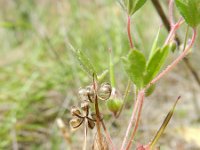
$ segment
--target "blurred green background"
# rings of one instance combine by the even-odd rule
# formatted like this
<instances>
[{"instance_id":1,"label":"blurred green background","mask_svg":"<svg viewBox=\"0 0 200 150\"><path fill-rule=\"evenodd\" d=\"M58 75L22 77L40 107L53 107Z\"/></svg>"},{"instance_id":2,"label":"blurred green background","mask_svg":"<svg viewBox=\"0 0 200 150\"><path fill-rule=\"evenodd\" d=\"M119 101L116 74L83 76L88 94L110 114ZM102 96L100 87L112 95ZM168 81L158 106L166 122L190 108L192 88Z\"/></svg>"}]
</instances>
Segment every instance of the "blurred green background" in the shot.
<instances>
[{"instance_id":1,"label":"blurred green background","mask_svg":"<svg viewBox=\"0 0 200 150\"><path fill-rule=\"evenodd\" d=\"M25 0L1 0L0 3L0 149L5 150L13 149L32 150L39 150L50 149L54 150L70 148L74 150L80 149L81 145L77 144L83 140L83 134L81 130L71 134L73 143L69 146L63 138L61 132L56 123L56 118L61 118L66 122L66 126L69 127L68 122L71 117L69 111L72 105L78 105L79 100L77 94L79 88L87 85L92 81L82 69L69 47L69 43L73 45L75 49L81 50L90 58L98 73L100 74L109 67L109 56L108 49L112 48L118 90L123 94L127 83L127 77L121 62L121 57L126 55L129 50L129 46L126 31L126 15L119 3L115 0ZM139 133L136 140L142 143L147 143L152 139L165 116L171 107L176 98L181 95L182 99L164 136L160 141L161 149L200 149L200 139L196 136L200 134L199 121L199 108L200 88L187 68L184 63L180 63L177 67L158 84L156 92L145 101ZM145 5L132 19L132 32L135 44L137 48L142 50L147 57L154 38L157 33L159 27L162 23L153 6L149 0ZM113 142L120 144L127 126L121 120L128 122L130 116L133 97L130 96L125 110L120 118L116 120L106 109L107 121L108 127L111 132L111 136L115 137ZM189 58L196 71L200 74L200 67L199 63L200 51L200 35L197 40L194 48ZM166 39L167 32L163 27L161 31L160 44ZM185 34L185 26L179 30L179 36L183 38ZM169 62L180 53L176 52L169 57ZM162 1L163 8L167 12L166 1ZM91 142L95 131L91 131L89 141ZM110 81L107 75L105 80Z\"/></svg>"}]
</instances>

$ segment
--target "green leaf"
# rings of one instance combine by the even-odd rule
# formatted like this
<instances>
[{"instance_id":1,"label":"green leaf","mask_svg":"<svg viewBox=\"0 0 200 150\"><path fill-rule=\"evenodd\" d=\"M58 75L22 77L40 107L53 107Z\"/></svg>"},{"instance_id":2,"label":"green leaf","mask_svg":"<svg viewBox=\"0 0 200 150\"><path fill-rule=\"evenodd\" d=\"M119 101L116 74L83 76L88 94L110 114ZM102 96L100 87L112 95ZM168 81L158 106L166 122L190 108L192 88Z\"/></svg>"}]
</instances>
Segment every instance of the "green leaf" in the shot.
<instances>
[{"instance_id":1,"label":"green leaf","mask_svg":"<svg viewBox=\"0 0 200 150\"><path fill-rule=\"evenodd\" d=\"M165 62L170 50L170 46L168 45L166 45L166 46L162 48L158 48L155 53L150 59L148 62L145 75L144 84L147 85L159 72L163 66Z\"/></svg>"},{"instance_id":2,"label":"green leaf","mask_svg":"<svg viewBox=\"0 0 200 150\"><path fill-rule=\"evenodd\" d=\"M152 46L151 51L149 55L149 61L154 54L155 54L156 50L158 50L158 43L160 32L160 27L159 30L155 38Z\"/></svg>"},{"instance_id":3,"label":"green leaf","mask_svg":"<svg viewBox=\"0 0 200 150\"><path fill-rule=\"evenodd\" d=\"M192 27L197 27L200 23L200 0L175 0L176 5L180 13L183 17L185 19L186 23Z\"/></svg>"},{"instance_id":4,"label":"green leaf","mask_svg":"<svg viewBox=\"0 0 200 150\"><path fill-rule=\"evenodd\" d=\"M154 138L150 144L150 149L154 149L154 148L160 137L163 133L171 118L173 114L177 103L180 98L179 96L178 98L169 112L165 118L165 119L162 124L160 128L157 132Z\"/></svg>"},{"instance_id":5,"label":"green leaf","mask_svg":"<svg viewBox=\"0 0 200 150\"><path fill-rule=\"evenodd\" d=\"M136 50L132 50L125 59L124 57L123 59L124 67L127 73L132 81L136 86L139 89L143 87L143 81L146 65L146 60L144 56L140 51Z\"/></svg>"},{"instance_id":6,"label":"green leaf","mask_svg":"<svg viewBox=\"0 0 200 150\"><path fill-rule=\"evenodd\" d=\"M97 74L92 64L89 59L82 51L78 50L75 50L72 46L72 50L75 56L79 62L83 70L86 72L91 76L95 75L93 76L97 77Z\"/></svg>"},{"instance_id":7,"label":"green leaf","mask_svg":"<svg viewBox=\"0 0 200 150\"><path fill-rule=\"evenodd\" d=\"M147 0L124 0L124 4L126 8L129 15L131 16L132 15L144 5Z\"/></svg>"}]
</instances>

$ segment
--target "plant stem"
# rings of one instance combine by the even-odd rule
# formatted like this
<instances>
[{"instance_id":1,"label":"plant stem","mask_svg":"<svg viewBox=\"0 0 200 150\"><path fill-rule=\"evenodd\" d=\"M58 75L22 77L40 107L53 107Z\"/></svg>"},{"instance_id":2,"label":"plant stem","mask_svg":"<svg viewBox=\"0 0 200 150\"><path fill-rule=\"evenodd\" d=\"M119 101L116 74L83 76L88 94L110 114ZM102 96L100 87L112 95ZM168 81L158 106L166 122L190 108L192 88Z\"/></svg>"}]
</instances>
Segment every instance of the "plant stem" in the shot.
<instances>
[{"instance_id":1,"label":"plant stem","mask_svg":"<svg viewBox=\"0 0 200 150\"><path fill-rule=\"evenodd\" d=\"M127 95L128 96L131 85L131 81L129 78L128 82L125 92L123 100L123 103L117 115L116 116L117 119L120 115L123 109L127 99Z\"/></svg>"},{"instance_id":2,"label":"plant stem","mask_svg":"<svg viewBox=\"0 0 200 150\"><path fill-rule=\"evenodd\" d=\"M140 98L139 101L138 106L139 104L137 119L136 120L134 129L130 139L126 148L126 150L129 150L131 148L132 142L133 140L138 127L139 123L142 110L142 108L144 100L145 91L143 90L141 90L138 94L142 95L141 96L141 100Z\"/></svg>"},{"instance_id":3,"label":"plant stem","mask_svg":"<svg viewBox=\"0 0 200 150\"><path fill-rule=\"evenodd\" d=\"M100 148L102 148L102 140L101 134L100 121L100 117L101 119L100 114L98 103L97 88L97 82L95 78L95 75L93 75L93 86L95 93L95 108L96 116L97 116L96 120L97 134L99 138Z\"/></svg>"},{"instance_id":4,"label":"plant stem","mask_svg":"<svg viewBox=\"0 0 200 150\"><path fill-rule=\"evenodd\" d=\"M169 32L170 30L170 23L167 18L160 4L160 1L158 0L152 0L152 2L155 8L158 13L164 24L164 25ZM183 60L186 65L196 81L199 86L200 86L200 79L197 72L196 71L191 64L189 60L185 57ZM179 46L180 44L180 39L176 34L176 38L175 38Z\"/></svg>"},{"instance_id":5,"label":"plant stem","mask_svg":"<svg viewBox=\"0 0 200 150\"><path fill-rule=\"evenodd\" d=\"M174 0L170 0L169 3L169 18L170 26L172 27L174 24L173 15L174 17L173 12L173 8Z\"/></svg>"},{"instance_id":6,"label":"plant stem","mask_svg":"<svg viewBox=\"0 0 200 150\"><path fill-rule=\"evenodd\" d=\"M124 150L126 144L128 139L129 134L134 122L135 122L136 113L139 105L139 102L141 98L144 93L144 90L140 90L142 91L139 91L137 98L135 102L135 103L131 117L130 121L129 122L128 128L127 128L125 136L121 147L121 150Z\"/></svg>"},{"instance_id":7,"label":"plant stem","mask_svg":"<svg viewBox=\"0 0 200 150\"><path fill-rule=\"evenodd\" d=\"M101 123L105 133L107 140L108 142L109 140L110 145L112 150L115 150L115 148L110 135L105 125L103 120L102 119Z\"/></svg>"},{"instance_id":8,"label":"plant stem","mask_svg":"<svg viewBox=\"0 0 200 150\"><path fill-rule=\"evenodd\" d=\"M85 121L85 126L84 133L84 137L83 150L87 150L87 124L88 122L86 118Z\"/></svg>"},{"instance_id":9,"label":"plant stem","mask_svg":"<svg viewBox=\"0 0 200 150\"><path fill-rule=\"evenodd\" d=\"M129 15L128 14L127 23L127 30L128 36L130 47L132 50L134 47L132 40L131 33L131 19Z\"/></svg>"},{"instance_id":10,"label":"plant stem","mask_svg":"<svg viewBox=\"0 0 200 150\"><path fill-rule=\"evenodd\" d=\"M193 45L195 41L197 33L196 29L194 27L193 29L193 34L192 39L190 43L185 49L180 56L175 59L171 64L156 77L153 79L147 87L148 87L156 82L161 78L175 67L187 54L190 49Z\"/></svg>"}]
</instances>

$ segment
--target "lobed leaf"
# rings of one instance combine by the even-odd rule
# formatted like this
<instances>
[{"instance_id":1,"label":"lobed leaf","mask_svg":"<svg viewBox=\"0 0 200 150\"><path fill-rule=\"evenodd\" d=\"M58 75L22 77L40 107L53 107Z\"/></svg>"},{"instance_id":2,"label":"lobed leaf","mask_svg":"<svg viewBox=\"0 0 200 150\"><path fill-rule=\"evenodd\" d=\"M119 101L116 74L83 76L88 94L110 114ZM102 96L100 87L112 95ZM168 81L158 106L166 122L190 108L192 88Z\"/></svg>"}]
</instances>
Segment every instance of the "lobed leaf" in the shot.
<instances>
[{"instance_id":1,"label":"lobed leaf","mask_svg":"<svg viewBox=\"0 0 200 150\"><path fill-rule=\"evenodd\" d=\"M129 15L131 16L132 15L144 5L147 0L124 0L124 4L126 8Z\"/></svg>"},{"instance_id":2,"label":"lobed leaf","mask_svg":"<svg viewBox=\"0 0 200 150\"><path fill-rule=\"evenodd\" d=\"M150 59L148 62L146 69L146 71L144 79L144 84L147 85L159 72L163 66L165 62L170 50L170 46L168 45L167 45L162 48L158 48L154 54Z\"/></svg>"},{"instance_id":3,"label":"lobed leaf","mask_svg":"<svg viewBox=\"0 0 200 150\"><path fill-rule=\"evenodd\" d=\"M132 50L125 59L124 57L123 59L124 67L126 71L129 76L129 77L136 86L136 87L140 89L141 88L144 86L143 81L145 71L146 67L146 60L143 53L137 50Z\"/></svg>"},{"instance_id":4,"label":"lobed leaf","mask_svg":"<svg viewBox=\"0 0 200 150\"><path fill-rule=\"evenodd\" d=\"M186 23L192 27L197 27L200 23L200 0L175 0L176 5L180 13L183 17L185 19Z\"/></svg>"},{"instance_id":5,"label":"lobed leaf","mask_svg":"<svg viewBox=\"0 0 200 150\"><path fill-rule=\"evenodd\" d=\"M94 67L89 59L82 51L78 50L72 49L74 53L75 56L79 62L83 70L89 74L91 76L95 75L93 76L97 77L97 74L94 68Z\"/></svg>"}]
</instances>

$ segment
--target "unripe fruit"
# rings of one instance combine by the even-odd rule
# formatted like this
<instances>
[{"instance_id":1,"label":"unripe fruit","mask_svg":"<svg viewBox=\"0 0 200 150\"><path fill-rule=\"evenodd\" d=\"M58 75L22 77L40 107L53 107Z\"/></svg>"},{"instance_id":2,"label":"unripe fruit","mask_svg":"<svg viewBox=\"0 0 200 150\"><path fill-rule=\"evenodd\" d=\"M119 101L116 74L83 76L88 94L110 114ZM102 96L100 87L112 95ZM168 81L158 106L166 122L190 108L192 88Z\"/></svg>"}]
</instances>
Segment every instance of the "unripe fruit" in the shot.
<instances>
[{"instance_id":1,"label":"unripe fruit","mask_svg":"<svg viewBox=\"0 0 200 150\"><path fill-rule=\"evenodd\" d=\"M147 97L151 95L154 91L156 86L155 84L151 85L145 92L145 96Z\"/></svg>"},{"instance_id":2,"label":"unripe fruit","mask_svg":"<svg viewBox=\"0 0 200 150\"><path fill-rule=\"evenodd\" d=\"M175 51L177 47L177 43L174 41L170 43L170 49L172 52L176 52Z\"/></svg>"},{"instance_id":3,"label":"unripe fruit","mask_svg":"<svg viewBox=\"0 0 200 150\"><path fill-rule=\"evenodd\" d=\"M116 99L109 99L107 102L107 106L110 111L114 114L115 117L122 106L123 103L122 102L120 99L114 98Z\"/></svg>"}]
</instances>

